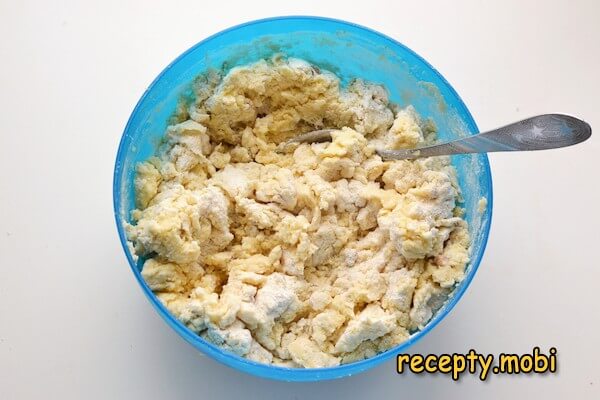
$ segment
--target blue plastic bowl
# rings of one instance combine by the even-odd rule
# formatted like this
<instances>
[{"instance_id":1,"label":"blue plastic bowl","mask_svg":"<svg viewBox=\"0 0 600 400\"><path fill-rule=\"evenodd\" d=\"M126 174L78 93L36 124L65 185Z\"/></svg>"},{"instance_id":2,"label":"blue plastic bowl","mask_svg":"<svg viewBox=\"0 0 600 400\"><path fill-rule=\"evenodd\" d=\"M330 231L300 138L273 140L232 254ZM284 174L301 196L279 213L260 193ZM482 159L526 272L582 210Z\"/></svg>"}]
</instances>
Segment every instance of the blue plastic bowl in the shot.
<instances>
[{"instance_id":1,"label":"blue plastic bowl","mask_svg":"<svg viewBox=\"0 0 600 400\"><path fill-rule=\"evenodd\" d=\"M167 323L190 344L207 355L235 369L263 377L289 381L312 381L344 377L367 370L403 351L425 335L445 317L458 301L472 280L479 265L487 242L492 212L492 182L487 155L467 155L454 157L453 162L458 172L466 213L473 240L471 259L465 278L456 288L447 302L436 314L423 330L417 332L399 346L369 359L336 367L316 369L294 369L277 367L256 363L232 354L202 339L173 317L154 295L140 275L142 261L135 262L127 243L123 226L134 206L133 180L136 163L153 155L180 97L188 92L192 79L210 67L226 69L253 62L280 52L292 57L304 59L338 75L344 84L356 77L383 84L389 91L391 100L401 105L412 104L422 116L433 118L439 129L439 135L442 140L478 133L477 126L462 100L446 80L426 61L409 49L391 38L370 29L343 21L318 17L292 16L259 20L232 27L202 41L184 53L162 71L142 96L129 119L119 146L114 173L114 209L119 237L133 272L148 299ZM476 211L480 197L487 197L488 204L483 214Z\"/></svg>"}]
</instances>

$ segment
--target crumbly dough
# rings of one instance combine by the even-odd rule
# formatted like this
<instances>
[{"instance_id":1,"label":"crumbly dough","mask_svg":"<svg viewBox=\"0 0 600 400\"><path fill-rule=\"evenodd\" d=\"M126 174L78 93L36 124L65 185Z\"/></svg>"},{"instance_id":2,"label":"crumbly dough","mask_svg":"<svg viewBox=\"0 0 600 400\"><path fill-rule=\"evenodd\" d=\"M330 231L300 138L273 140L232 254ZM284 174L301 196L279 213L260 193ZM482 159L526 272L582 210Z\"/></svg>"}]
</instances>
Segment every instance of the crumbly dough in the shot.
<instances>
[{"instance_id":1,"label":"crumbly dough","mask_svg":"<svg viewBox=\"0 0 600 400\"><path fill-rule=\"evenodd\" d=\"M411 332L422 328L446 299L455 284L463 278L470 242L466 223L456 203L460 195L455 172L446 156L407 161L383 162L374 150L375 146L398 149L423 145L436 139L433 123L420 119L412 107L400 109L390 104L384 87L357 80L342 90L338 78L303 61L280 57L233 69L225 76L212 72L195 80L195 102L181 109L168 130L158 155L138 165L135 183L137 207L126 230L138 256L146 257L142 274L149 287L179 320L210 342L255 361L290 367L327 367L371 357L406 340ZM281 147L280 143L295 135L322 127L335 128L332 142Z\"/></svg>"}]
</instances>

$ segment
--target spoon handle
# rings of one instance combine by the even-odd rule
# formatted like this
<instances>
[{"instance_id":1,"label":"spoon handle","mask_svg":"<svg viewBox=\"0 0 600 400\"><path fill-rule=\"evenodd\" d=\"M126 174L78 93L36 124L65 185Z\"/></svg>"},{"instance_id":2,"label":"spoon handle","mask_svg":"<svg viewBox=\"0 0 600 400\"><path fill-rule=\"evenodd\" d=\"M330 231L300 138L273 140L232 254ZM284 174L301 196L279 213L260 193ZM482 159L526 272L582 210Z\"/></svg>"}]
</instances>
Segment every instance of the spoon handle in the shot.
<instances>
[{"instance_id":1,"label":"spoon handle","mask_svg":"<svg viewBox=\"0 0 600 400\"><path fill-rule=\"evenodd\" d=\"M416 149L390 150L377 150L380 156L386 160L410 159L433 156L472 153L500 152L505 151L526 151L550 149L570 146L587 140L591 135L591 128L589 124L574 117L560 114L545 114L522 120L491 131L439 144Z\"/></svg>"}]
</instances>

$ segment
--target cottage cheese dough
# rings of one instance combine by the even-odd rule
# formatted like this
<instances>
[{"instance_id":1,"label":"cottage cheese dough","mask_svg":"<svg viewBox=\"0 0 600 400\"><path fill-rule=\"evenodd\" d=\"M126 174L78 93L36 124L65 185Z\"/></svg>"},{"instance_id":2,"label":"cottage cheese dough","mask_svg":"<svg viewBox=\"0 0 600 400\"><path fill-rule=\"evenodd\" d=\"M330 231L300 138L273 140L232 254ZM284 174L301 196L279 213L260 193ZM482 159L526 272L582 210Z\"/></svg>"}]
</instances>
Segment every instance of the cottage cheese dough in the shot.
<instances>
[{"instance_id":1,"label":"cottage cheese dough","mask_svg":"<svg viewBox=\"0 0 600 400\"><path fill-rule=\"evenodd\" d=\"M399 109L388 102L385 88L357 80L342 90L338 78L303 61L280 57L231 70L226 76L211 72L195 80L195 102L179 110L156 157L138 165L135 183L137 207L126 230L138 256L146 257L142 275L151 289L178 319L211 343L255 361L291 367L327 367L371 357L404 341L411 331L421 329L443 303L454 285L463 278L470 242L466 224L456 203L460 195L455 172L446 156L408 161L383 162L374 151L374 146L398 149L426 144L436 139L433 123L421 120L412 107ZM335 128L332 143L304 144L285 149L277 145L293 136L322 127Z\"/></svg>"}]
</instances>

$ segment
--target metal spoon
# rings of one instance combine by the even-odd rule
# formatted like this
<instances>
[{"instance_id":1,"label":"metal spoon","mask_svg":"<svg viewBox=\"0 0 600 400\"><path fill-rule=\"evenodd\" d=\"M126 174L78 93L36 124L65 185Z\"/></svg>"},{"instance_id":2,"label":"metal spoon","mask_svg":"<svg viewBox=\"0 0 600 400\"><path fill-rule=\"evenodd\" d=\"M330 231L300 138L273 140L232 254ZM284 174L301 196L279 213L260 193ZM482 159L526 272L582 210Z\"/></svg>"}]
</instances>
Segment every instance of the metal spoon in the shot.
<instances>
[{"instance_id":1,"label":"metal spoon","mask_svg":"<svg viewBox=\"0 0 600 400\"><path fill-rule=\"evenodd\" d=\"M570 146L587 140L591 135L591 128L589 124L572 116L557 114L546 114L533 117L490 131L434 145L413 149L390 150L382 149L376 149L377 153L385 160L391 160L414 159L424 157L470 153L478 153L512 151L522 151L543 150ZM331 133L335 129L324 129L303 134L289 140L286 145L294 143L311 143L331 141Z\"/></svg>"}]
</instances>

